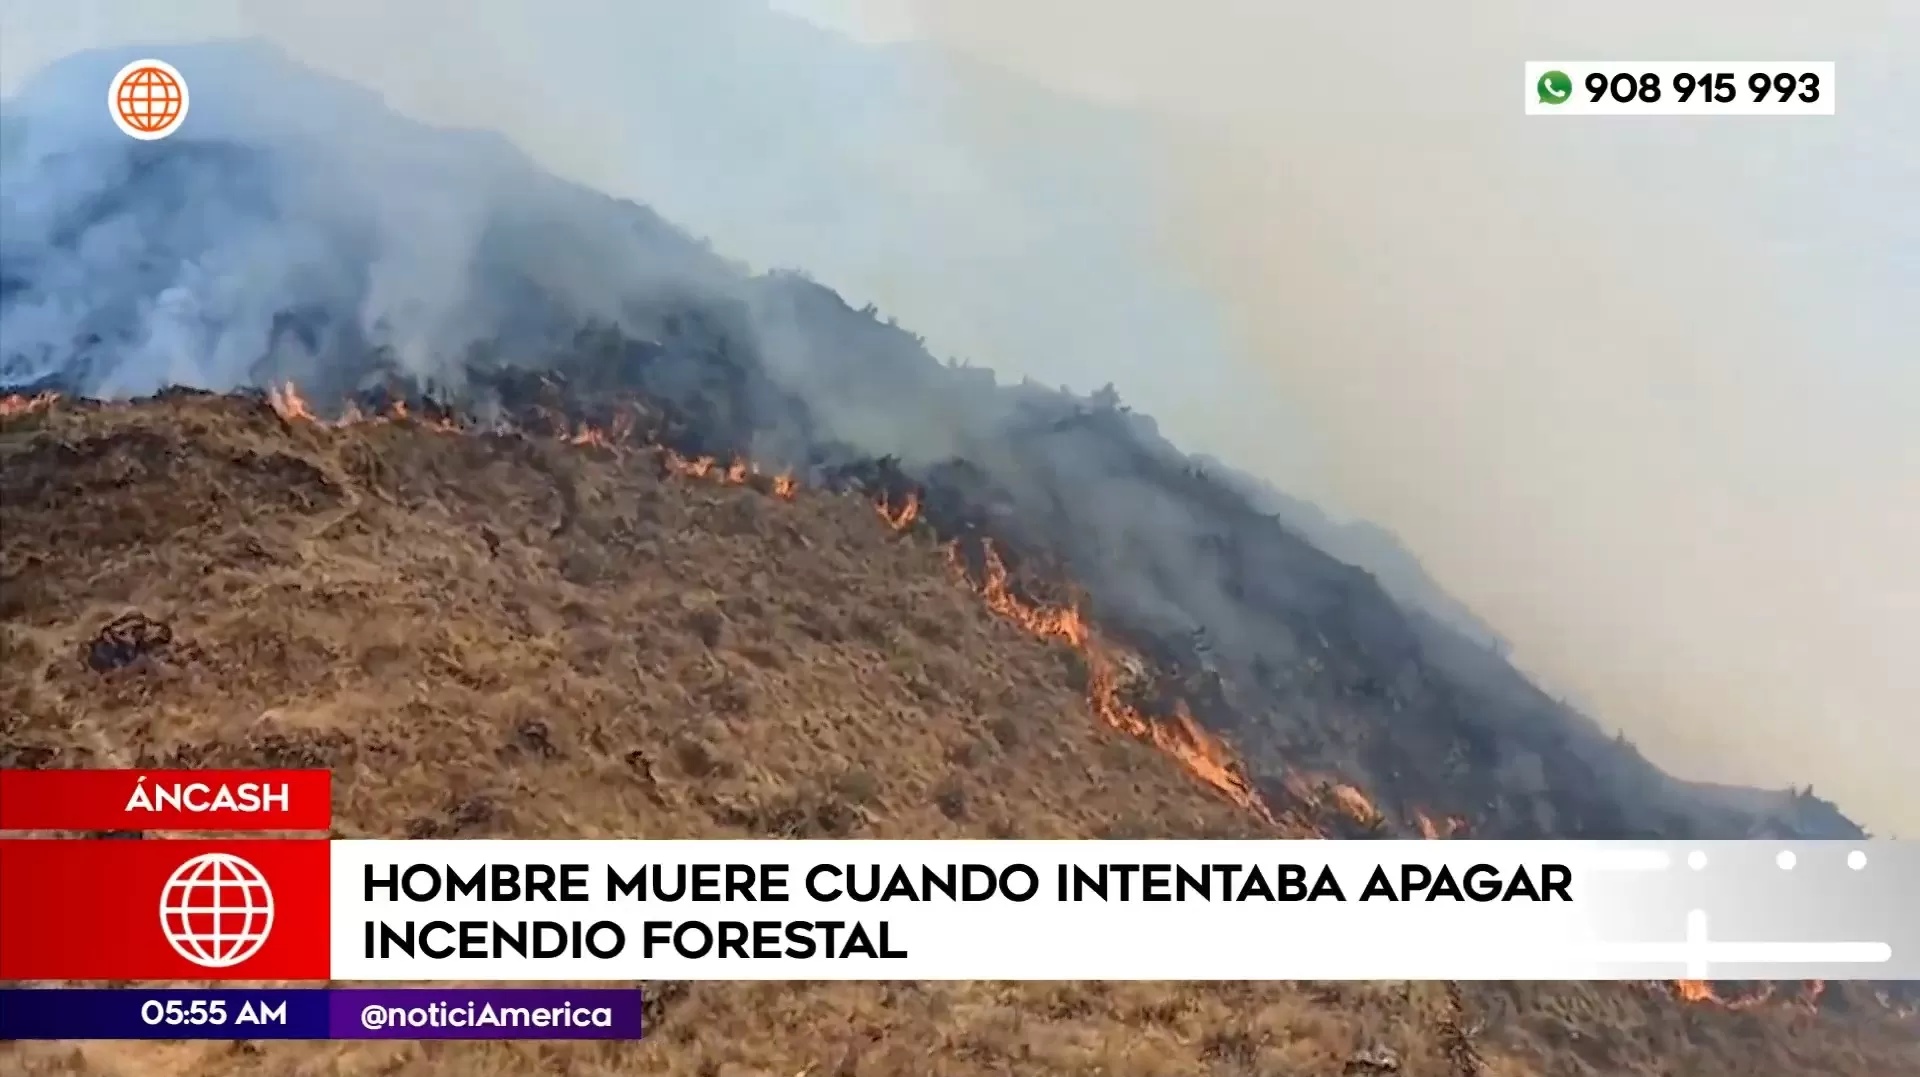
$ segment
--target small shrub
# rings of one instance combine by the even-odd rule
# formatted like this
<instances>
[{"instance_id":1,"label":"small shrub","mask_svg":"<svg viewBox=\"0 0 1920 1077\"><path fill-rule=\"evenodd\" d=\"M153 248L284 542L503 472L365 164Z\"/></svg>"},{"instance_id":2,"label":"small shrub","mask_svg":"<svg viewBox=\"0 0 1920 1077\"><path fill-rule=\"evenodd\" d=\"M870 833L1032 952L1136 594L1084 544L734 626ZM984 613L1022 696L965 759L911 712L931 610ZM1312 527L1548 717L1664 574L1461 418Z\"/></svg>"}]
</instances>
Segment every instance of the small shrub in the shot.
<instances>
[{"instance_id":1,"label":"small shrub","mask_svg":"<svg viewBox=\"0 0 1920 1077\"><path fill-rule=\"evenodd\" d=\"M717 608L706 607L690 611L686 618L687 629L693 634L706 646L710 648L717 647L721 641L726 620Z\"/></svg>"},{"instance_id":2,"label":"small shrub","mask_svg":"<svg viewBox=\"0 0 1920 1077\"><path fill-rule=\"evenodd\" d=\"M968 798L964 789L958 782L950 779L939 787L934 794L934 802L941 814L950 820L961 821L966 817L968 809Z\"/></svg>"},{"instance_id":3,"label":"small shrub","mask_svg":"<svg viewBox=\"0 0 1920 1077\"><path fill-rule=\"evenodd\" d=\"M863 768L855 768L838 775L833 784L835 792L847 801L855 805L865 805L870 803L877 797L879 790L879 782L872 772Z\"/></svg>"},{"instance_id":4,"label":"small shrub","mask_svg":"<svg viewBox=\"0 0 1920 1077\"><path fill-rule=\"evenodd\" d=\"M609 566L603 554L591 548L575 548L563 557L560 567L561 578L577 586L588 587L605 580Z\"/></svg>"},{"instance_id":5,"label":"small shrub","mask_svg":"<svg viewBox=\"0 0 1920 1077\"><path fill-rule=\"evenodd\" d=\"M1013 750L1023 743L1024 733L1022 725L1010 715L1000 713L987 721L987 731L1003 750Z\"/></svg>"},{"instance_id":6,"label":"small shrub","mask_svg":"<svg viewBox=\"0 0 1920 1077\"><path fill-rule=\"evenodd\" d=\"M722 769L722 763L706 742L692 737L683 737L674 746L674 758L680 770L690 778L702 778L712 776Z\"/></svg>"}]
</instances>

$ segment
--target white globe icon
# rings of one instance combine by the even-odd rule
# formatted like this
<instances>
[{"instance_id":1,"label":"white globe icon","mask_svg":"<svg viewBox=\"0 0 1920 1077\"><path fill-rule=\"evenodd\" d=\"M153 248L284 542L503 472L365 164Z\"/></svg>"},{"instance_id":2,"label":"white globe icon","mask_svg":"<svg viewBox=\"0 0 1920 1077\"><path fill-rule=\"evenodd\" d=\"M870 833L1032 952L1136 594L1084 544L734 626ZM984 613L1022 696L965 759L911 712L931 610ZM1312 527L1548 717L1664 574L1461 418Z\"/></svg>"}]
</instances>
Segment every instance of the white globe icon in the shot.
<instances>
[{"instance_id":1,"label":"white globe icon","mask_svg":"<svg viewBox=\"0 0 1920 1077\"><path fill-rule=\"evenodd\" d=\"M205 968L234 967L252 956L264 945L272 926L274 914L273 894L264 876L252 863L228 853L206 853L189 859L172 873L162 891L160 906L161 928L174 951L190 962Z\"/></svg>"}]
</instances>

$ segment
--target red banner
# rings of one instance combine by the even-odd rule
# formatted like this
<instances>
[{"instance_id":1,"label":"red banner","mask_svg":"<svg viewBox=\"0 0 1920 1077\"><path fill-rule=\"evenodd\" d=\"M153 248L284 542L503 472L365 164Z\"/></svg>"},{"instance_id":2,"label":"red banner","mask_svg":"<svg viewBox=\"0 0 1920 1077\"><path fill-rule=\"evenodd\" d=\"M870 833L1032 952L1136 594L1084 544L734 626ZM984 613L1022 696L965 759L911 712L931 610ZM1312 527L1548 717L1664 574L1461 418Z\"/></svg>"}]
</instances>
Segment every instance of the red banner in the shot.
<instances>
[{"instance_id":1,"label":"red banner","mask_svg":"<svg viewBox=\"0 0 1920 1077\"><path fill-rule=\"evenodd\" d=\"M178 831L327 830L331 824L331 774L324 770L0 770L0 830L174 830Z\"/></svg>"},{"instance_id":2,"label":"red banner","mask_svg":"<svg viewBox=\"0 0 1920 1077\"><path fill-rule=\"evenodd\" d=\"M0 980L325 980L330 974L330 846L326 840L12 840L0 840Z\"/></svg>"}]
</instances>

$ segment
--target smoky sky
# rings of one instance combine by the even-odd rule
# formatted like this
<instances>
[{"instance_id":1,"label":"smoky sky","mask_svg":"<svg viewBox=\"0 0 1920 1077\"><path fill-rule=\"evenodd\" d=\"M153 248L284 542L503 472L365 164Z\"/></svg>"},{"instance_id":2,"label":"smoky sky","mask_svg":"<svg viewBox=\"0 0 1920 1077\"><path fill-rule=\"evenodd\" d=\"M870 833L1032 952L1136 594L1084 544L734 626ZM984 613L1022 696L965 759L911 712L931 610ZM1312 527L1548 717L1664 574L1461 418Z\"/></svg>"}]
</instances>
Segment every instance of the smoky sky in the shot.
<instances>
[{"instance_id":1,"label":"smoky sky","mask_svg":"<svg viewBox=\"0 0 1920 1077\"><path fill-rule=\"evenodd\" d=\"M1913 313L1920 217L1920 118L1896 86L1920 59L1920 10L1890 3L1653 5L1390 5L1370 11L1247 2L1112 6L990 2L971 4L821 3L834 16L928 35L1042 81L1160 117L1167 196L1159 211L1167 255L1202 277L1236 325L1245 388L1286 397L1313 429L1312 470L1283 478L1394 527L1441 578L1516 642L1519 659L1686 774L1775 784L1808 780L1882 828L1920 825L1911 786L1920 715L1905 669L1920 645L1920 316ZM1838 116L1814 123L1695 120L1541 123L1521 116L1522 63L1555 58L1837 60Z\"/></svg>"},{"instance_id":2,"label":"smoky sky","mask_svg":"<svg viewBox=\"0 0 1920 1077\"><path fill-rule=\"evenodd\" d=\"M84 47L256 35L424 120L496 131L556 174L647 203L756 267L799 266L925 335L935 351L1084 390L1111 381L1179 441L1390 527L1515 645L1523 663L1686 775L1775 785L1806 781L1879 829L1920 827L1910 783L1920 715L1902 673L1920 647L1920 373L1912 306L1920 125L1888 86L1920 57L1916 9L1892 3L1609 5L1602 12L1500 2L1442 14L1408 2L1362 11L1225 1L1119 7L1052 0L934 4L791 0L781 6L910 43L875 48L743 2L490 4L483 20L455 3L35 3L0 1L0 88L12 93L45 63ZM1840 115L1825 120L1528 122L1519 112L1523 61L1568 56L1836 59ZM394 310L447 316L450 300L428 291L470 235L459 203L412 190L390 203L398 236L384 263ZM246 308L245 290L312 286L233 274L221 295Z\"/></svg>"}]
</instances>

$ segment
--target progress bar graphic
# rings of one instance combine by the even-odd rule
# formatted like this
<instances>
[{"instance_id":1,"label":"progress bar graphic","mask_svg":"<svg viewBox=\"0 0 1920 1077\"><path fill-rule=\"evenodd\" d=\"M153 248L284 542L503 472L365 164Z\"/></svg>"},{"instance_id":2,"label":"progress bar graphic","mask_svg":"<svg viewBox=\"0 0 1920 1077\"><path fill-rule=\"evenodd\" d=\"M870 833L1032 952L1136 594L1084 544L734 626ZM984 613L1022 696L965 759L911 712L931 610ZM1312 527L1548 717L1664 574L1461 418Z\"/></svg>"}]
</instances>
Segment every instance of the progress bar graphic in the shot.
<instances>
[{"instance_id":1,"label":"progress bar graphic","mask_svg":"<svg viewBox=\"0 0 1920 1077\"><path fill-rule=\"evenodd\" d=\"M1599 939L1591 956L1603 965L1644 969L1652 977L1682 976L1689 979L1906 979L1920 977L1920 846L1890 841L1738 842L1664 842L1601 850L1590 862L1590 916Z\"/></svg>"}]
</instances>

